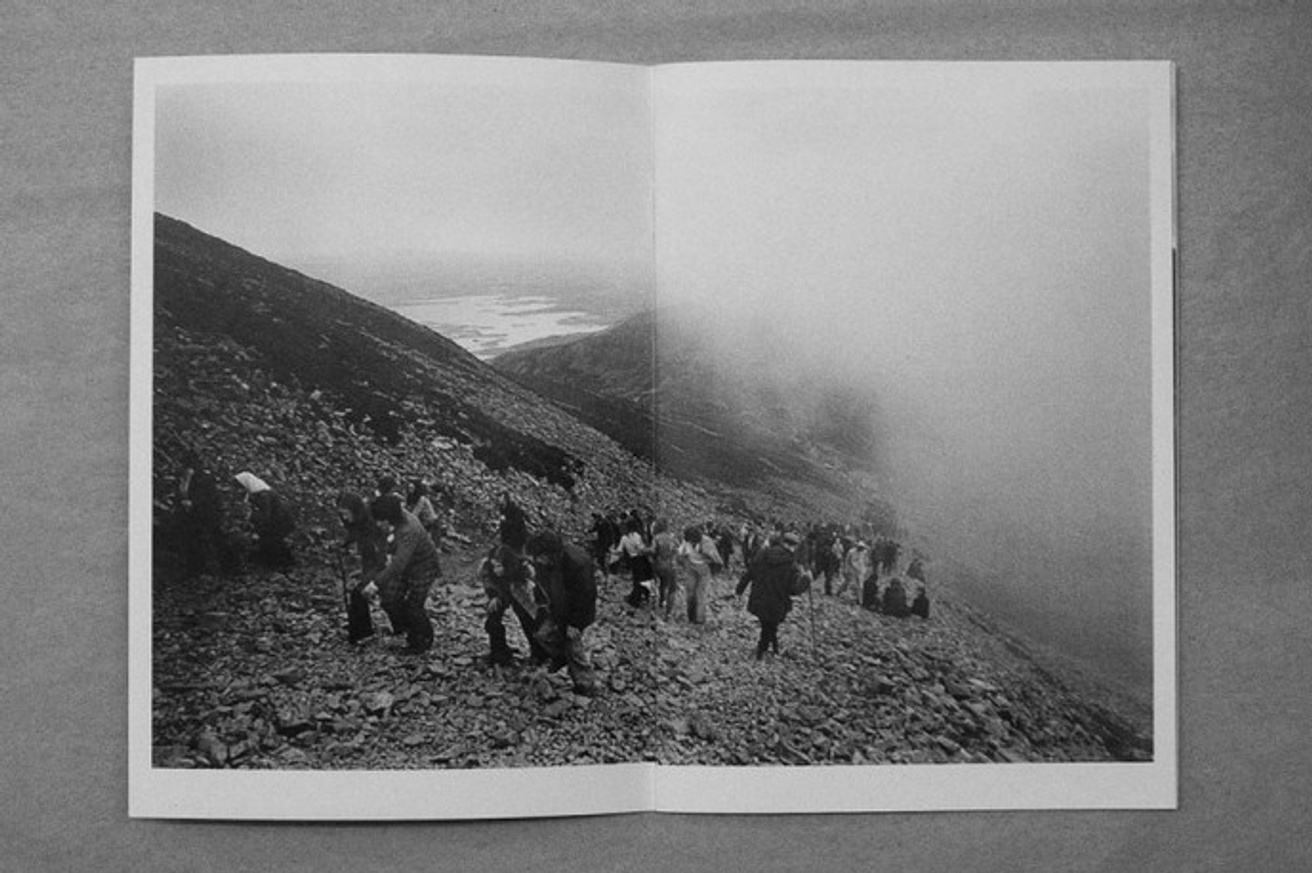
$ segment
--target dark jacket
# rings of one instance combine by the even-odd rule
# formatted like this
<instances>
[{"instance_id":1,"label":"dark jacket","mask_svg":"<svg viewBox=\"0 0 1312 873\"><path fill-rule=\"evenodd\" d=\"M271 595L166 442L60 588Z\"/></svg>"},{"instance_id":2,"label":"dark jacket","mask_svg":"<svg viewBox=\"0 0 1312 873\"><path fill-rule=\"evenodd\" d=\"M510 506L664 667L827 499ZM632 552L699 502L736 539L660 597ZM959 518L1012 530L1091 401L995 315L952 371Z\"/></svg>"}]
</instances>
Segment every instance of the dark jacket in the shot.
<instances>
[{"instance_id":1,"label":"dark jacket","mask_svg":"<svg viewBox=\"0 0 1312 873\"><path fill-rule=\"evenodd\" d=\"M561 554L554 556L548 566L540 568L538 584L548 594L550 615L560 627L585 628L595 620L597 593L594 562L583 550L572 544L566 543Z\"/></svg>"},{"instance_id":2,"label":"dark jacket","mask_svg":"<svg viewBox=\"0 0 1312 873\"><path fill-rule=\"evenodd\" d=\"M747 606L748 611L762 621L782 622L790 610L793 586L801 571L796 562L793 552L782 544L772 544L760 551L744 573L735 592L740 595L748 586L752 587Z\"/></svg>"},{"instance_id":3,"label":"dark jacket","mask_svg":"<svg viewBox=\"0 0 1312 873\"><path fill-rule=\"evenodd\" d=\"M339 495L338 506L347 510L351 520L344 524L345 532L344 545L357 545L363 571L368 575L375 573L385 565L385 537L379 529L373 518L368 506L360 495L349 492L344 492Z\"/></svg>"},{"instance_id":4,"label":"dark jacket","mask_svg":"<svg viewBox=\"0 0 1312 873\"><path fill-rule=\"evenodd\" d=\"M295 521L291 511L284 500L275 492L270 489L250 495L249 499L251 510L250 521L256 533L262 538L281 539L291 534L295 529Z\"/></svg>"},{"instance_id":5,"label":"dark jacket","mask_svg":"<svg viewBox=\"0 0 1312 873\"><path fill-rule=\"evenodd\" d=\"M498 530L500 541L504 544L518 551L522 551L528 536L528 529L527 518L523 510L511 501L506 501L501 507L501 519Z\"/></svg>"}]
</instances>

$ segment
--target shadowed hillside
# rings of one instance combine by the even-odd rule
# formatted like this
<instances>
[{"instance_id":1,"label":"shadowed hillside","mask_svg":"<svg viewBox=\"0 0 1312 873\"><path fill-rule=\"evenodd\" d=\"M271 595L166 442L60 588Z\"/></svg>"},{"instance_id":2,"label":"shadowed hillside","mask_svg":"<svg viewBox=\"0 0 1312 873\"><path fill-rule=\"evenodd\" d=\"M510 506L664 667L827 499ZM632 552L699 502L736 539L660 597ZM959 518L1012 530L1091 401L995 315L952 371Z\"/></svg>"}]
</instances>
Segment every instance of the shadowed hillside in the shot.
<instances>
[{"instance_id":1,"label":"shadowed hillside","mask_svg":"<svg viewBox=\"0 0 1312 873\"><path fill-rule=\"evenodd\" d=\"M821 383L789 384L746 367L718 367L714 338L693 324L695 317L648 311L629 318L610 329L573 340L532 348L511 349L493 360L494 367L556 401L639 456L654 462L658 468L677 476L749 486L767 477L826 487L835 483L834 471L856 468L874 473L879 452L877 437L878 413L873 402L849 388Z\"/></svg>"}]
</instances>

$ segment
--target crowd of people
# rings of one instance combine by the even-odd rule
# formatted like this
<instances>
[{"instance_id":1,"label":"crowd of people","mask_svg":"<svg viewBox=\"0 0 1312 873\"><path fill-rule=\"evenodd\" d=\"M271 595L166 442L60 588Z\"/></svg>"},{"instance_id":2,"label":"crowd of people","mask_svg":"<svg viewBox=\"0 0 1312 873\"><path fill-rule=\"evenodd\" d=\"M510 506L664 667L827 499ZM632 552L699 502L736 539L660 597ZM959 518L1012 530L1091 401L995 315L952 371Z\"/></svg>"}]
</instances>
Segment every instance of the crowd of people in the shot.
<instances>
[{"instance_id":1,"label":"crowd of people","mask_svg":"<svg viewBox=\"0 0 1312 873\"><path fill-rule=\"evenodd\" d=\"M682 619L695 626L707 623L709 604L715 595L746 599L745 609L760 622L755 658L779 652L779 630L798 596L813 597L822 584L825 597L854 598L865 608L896 617L930 617L923 556L916 553L900 573L902 546L896 539L859 525L741 524L737 529L713 520L676 529L669 519L638 510L592 514L591 540L581 547L546 525L534 530L527 513L506 492L500 500L496 537L477 565L476 575L485 595L484 622L490 664L513 665L518 654L509 642L504 613L512 612L526 643L530 662L555 670L567 667L577 694L592 695L597 688L584 634L596 619L598 593L609 579L626 579L631 584L623 602L632 610L652 609L666 622ZM441 548L447 528L425 481L414 478L404 496L395 477L383 476L370 496L343 490L335 505L344 533L339 560L350 643L361 644L376 634L370 606L377 604L393 634L406 636L405 654L420 654L432 648L435 633L426 605L432 587L443 575ZM184 456L178 494L188 573L209 572L222 561L221 510L218 483L193 452ZM296 564L288 540L297 526L293 511L269 484L245 470L234 477L243 490L257 563L284 572ZM354 552L353 572L346 572L345 551Z\"/></svg>"}]
</instances>

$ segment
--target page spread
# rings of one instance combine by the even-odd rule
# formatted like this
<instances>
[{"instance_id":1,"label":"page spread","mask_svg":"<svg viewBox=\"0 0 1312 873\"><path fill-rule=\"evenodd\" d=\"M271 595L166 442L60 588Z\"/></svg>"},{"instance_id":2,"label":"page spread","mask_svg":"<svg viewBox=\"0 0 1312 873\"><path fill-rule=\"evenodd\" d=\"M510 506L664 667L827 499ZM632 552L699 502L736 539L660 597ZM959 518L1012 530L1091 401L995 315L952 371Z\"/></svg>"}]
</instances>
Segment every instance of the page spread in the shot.
<instances>
[{"instance_id":1,"label":"page spread","mask_svg":"<svg viewBox=\"0 0 1312 873\"><path fill-rule=\"evenodd\" d=\"M557 816L648 810L735 813L1042 808L1170 808L1176 804L1172 349L1173 87L1170 64L773 61L638 66L511 58L359 55L139 59L134 109L130 622L130 809L132 816L282 819L407 819Z\"/></svg>"}]
</instances>

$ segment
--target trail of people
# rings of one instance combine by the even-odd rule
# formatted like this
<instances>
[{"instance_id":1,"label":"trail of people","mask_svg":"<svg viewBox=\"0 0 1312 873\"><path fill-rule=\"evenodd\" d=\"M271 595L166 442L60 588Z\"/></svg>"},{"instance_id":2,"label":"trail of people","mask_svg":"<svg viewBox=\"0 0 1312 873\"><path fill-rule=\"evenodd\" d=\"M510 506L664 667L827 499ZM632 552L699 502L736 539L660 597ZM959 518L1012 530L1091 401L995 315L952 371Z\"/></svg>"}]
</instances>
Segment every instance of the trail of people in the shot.
<instances>
[{"instance_id":1,"label":"trail of people","mask_svg":"<svg viewBox=\"0 0 1312 873\"><path fill-rule=\"evenodd\" d=\"M654 605L629 606L630 578L620 573L605 576L598 593L597 616L585 635L598 685L594 695L577 694L568 670L530 663L527 640L512 626L508 637L520 656L510 665L489 664L485 596L476 574L484 550L464 547L444 556L448 568L426 602L435 642L425 654L406 654L404 639L381 632L363 645L347 642L340 581L331 567L308 564L290 574L257 572L230 578L205 577L158 587L155 608L155 764L164 767L353 768L505 767L646 761L674 764L823 764L1134 759L1148 755L1141 734L1110 712L1088 704L978 627L968 608L937 599L933 620L893 618L862 609L851 595L839 598L814 591L798 598L780 631L780 652L756 659L757 623L733 592L737 578L723 573L710 583L706 623L692 624L676 610L668 621Z\"/></svg>"}]
</instances>

